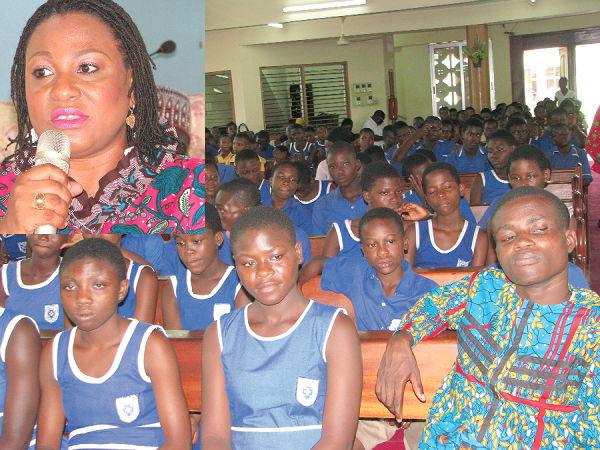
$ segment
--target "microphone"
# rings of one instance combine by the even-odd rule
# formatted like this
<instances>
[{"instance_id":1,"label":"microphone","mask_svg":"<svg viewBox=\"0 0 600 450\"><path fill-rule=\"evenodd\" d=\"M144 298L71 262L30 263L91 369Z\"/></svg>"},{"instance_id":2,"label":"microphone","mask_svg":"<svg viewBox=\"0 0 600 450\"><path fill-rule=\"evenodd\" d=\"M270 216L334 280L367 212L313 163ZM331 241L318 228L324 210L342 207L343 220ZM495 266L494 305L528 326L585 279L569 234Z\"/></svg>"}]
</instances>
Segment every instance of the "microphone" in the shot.
<instances>
[{"instance_id":1,"label":"microphone","mask_svg":"<svg viewBox=\"0 0 600 450\"><path fill-rule=\"evenodd\" d=\"M168 54L174 52L176 48L176 44L173 40L168 40L161 44L161 45L158 50L149 55L151 57L156 54L158 53L163 54Z\"/></svg>"},{"instance_id":2,"label":"microphone","mask_svg":"<svg viewBox=\"0 0 600 450\"><path fill-rule=\"evenodd\" d=\"M61 169L64 173L68 175L70 160L70 153L71 151L69 139L63 132L55 130L48 130L41 134L38 141L37 148L35 166L46 164L51 164ZM50 225L44 225L36 228L34 234L56 234L57 228Z\"/></svg>"}]
</instances>

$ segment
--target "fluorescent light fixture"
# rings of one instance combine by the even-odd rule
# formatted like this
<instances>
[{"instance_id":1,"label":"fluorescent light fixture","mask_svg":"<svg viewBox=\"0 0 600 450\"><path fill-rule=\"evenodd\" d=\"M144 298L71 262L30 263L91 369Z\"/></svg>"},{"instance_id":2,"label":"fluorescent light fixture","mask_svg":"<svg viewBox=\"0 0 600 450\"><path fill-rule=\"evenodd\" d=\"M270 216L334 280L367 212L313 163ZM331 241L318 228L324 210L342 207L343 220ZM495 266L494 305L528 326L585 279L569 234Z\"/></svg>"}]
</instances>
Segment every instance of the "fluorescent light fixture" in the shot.
<instances>
[{"instance_id":1,"label":"fluorescent light fixture","mask_svg":"<svg viewBox=\"0 0 600 450\"><path fill-rule=\"evenodd\" d=\"M279 23L268 23L268 26L276 28L283 28L283 24Z\"/></svg>"},{"instance_id":2,"label":"fluorescent light fixture","mask_svg":"<svg viewBox=\"0 0 600 450\"><path fill-rule=\"evenodd\" d=\"M285 7L283 8L283 12L295 12L315 10L332 8L336 8L354 6L362 5L366 4L366 0L343 0L337 1L301 5Z\"/></svg>"},{"instance_id":3,"label":"fluorescent light fixture","mask_svg":"<svg viewBox=\"0 0 600 450\"><path fill-rule=\"evenodd\" d=\"M214 88L213 86L213 91L217 93L223 93L223 91L217 88Z\"/></svg>"},{"instance_id":4,"label":"fluorescent light fixture","mask_svg":"<svg viewBox=\"0 0 600 450\"><path fill-rule=\"evenodd\" d=\"M228 75L220 74L216 74L216 77L222 78L229 79L229 76Z\"/></svg>"}]
</instances>

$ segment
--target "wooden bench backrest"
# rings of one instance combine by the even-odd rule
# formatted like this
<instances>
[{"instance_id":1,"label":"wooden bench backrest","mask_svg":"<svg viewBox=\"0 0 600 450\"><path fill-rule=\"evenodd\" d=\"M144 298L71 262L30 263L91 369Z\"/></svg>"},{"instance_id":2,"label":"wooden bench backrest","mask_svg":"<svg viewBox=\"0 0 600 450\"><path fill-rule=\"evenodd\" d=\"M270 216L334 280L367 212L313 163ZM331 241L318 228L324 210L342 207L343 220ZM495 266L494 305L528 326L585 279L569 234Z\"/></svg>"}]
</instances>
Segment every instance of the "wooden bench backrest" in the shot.
<instances>
[{"instance_id":1,"label":"wooden bench backrest","mask_svg":"<svg viewBox=\"0 0 600 450\"><path fill-rule=\"evenodd\" d=\"M302 286L302 292L305 297L321 303L327 304L342 308L346 310L349 317L356 323L354 310L352 302L345 295L321 290L320 286L321 276L316 276Z\"/></svg>"},{"instance_id":2,"label":"wooden bench backrest","mask_svg":"<svg viewBox=\"0 0 600 450\"><path fill-rule=\"evenodd\" d=\"M322 255L322 252L324 244L325 237L326 236L323 235L319 236L310 236L311 250L311 257L318 256Z\"/></svg>"}]
</instances>

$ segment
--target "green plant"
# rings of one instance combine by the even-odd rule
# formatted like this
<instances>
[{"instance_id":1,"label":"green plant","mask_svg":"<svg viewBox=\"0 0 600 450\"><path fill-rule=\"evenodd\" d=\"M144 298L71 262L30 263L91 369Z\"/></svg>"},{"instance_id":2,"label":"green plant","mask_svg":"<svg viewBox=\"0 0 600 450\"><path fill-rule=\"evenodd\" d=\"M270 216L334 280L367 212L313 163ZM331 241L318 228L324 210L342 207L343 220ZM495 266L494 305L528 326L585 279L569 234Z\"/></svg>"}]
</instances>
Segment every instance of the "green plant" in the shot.
<instances>
[{"instance_id":1,"label":"green plant","mask_svg":"<svg viewBox=\"0 0 600 450\"><path fill-rule=\"evenodd\" d=\"M488 57L487 46L487 41L480 45L478 40L478 36L476 34L474 45L474 49L470 51L467 47L462 50L472 59L474 65L476 66L480 65L483 60Z\"/></svg>"}]
</instances>

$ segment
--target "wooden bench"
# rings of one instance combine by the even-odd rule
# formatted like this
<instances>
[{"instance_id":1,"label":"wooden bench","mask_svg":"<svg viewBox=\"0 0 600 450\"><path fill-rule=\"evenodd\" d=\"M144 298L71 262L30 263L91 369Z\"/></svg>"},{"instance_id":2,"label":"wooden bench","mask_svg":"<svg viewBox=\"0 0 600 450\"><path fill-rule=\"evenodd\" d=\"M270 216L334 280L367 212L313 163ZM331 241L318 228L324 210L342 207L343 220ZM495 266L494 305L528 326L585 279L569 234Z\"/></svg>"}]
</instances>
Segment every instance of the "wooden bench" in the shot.
<instances>
[{"instance_id":1,"label":"wooden bench","mask_svg":"<svg viewBox=\"0 0 600 450\"><path fill-rule=\"evenodd\" d=\"M314 235L316 236L311 236L309 237L311 245L311 257L323 255L322 254L325 239L325 235Z\"/></svg>"},{"instance_id":2,"label":"wooden bench","mask_svg":"<svg viewBox=\"0 0 600 450\"><path fill-rule=\"evenodd\" d=\"M427 417L432 398L454 363L457 353L457 348L455 332L446 331L431 339L424 341L415 348L415 354L418 362L427 401L424 405L416 399L409 384L405 395L404 416L408 419L423 419ZM167 334L175 350L179 362L183 387L189 410L193 412L201 412L201 373L200 366L203 331L174 331L168 330ZM363 357L363 387L360 416L364 418L375 418L392 417L391 413L379 402L375 394L375 385L380 361L392 332L386 331L376 331L374 332L359 332ZM56 335L58 331L41 330L42 343L46 345Z\"/></svg>"}]
</instances>

